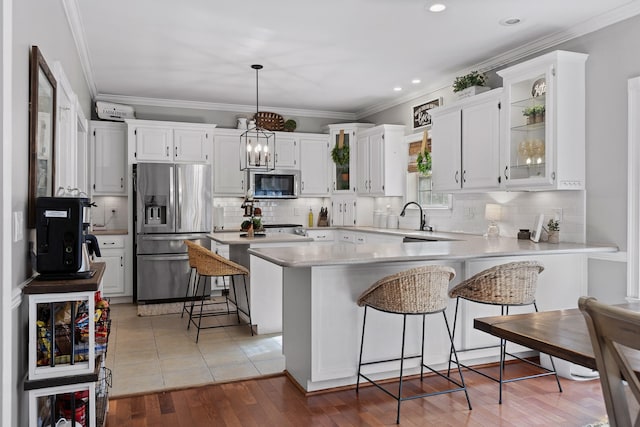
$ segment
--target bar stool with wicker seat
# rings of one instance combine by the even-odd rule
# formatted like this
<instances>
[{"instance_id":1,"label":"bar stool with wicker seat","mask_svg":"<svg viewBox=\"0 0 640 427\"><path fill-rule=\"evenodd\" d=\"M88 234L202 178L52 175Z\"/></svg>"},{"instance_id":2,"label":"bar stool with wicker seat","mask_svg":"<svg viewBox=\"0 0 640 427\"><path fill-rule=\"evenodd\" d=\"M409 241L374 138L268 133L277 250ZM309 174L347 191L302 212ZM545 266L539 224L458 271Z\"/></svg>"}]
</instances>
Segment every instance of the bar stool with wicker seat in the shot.
<instances>
[{"instance_id":1,"label":"bar stool with wicker seat","mask_svg":"<svg viewBox=\"0 0 640 427\"><path fill-rule=\"evenodd\" d=\"M452 268L444 266L425 266L412 269L382 278L375 283L359 297L357 302L358 306L364 306L364 313L361 344L358 368L356 393L359 393L360 377L370 382L390 396L397 400L397 416L396 423L400 423L400 405L402 401L459 391L464 391L469 409L471 405L460 367L459 369L460 381L452 378L449 374L445 375L424 364L425 318L427 314L442 313L451 344L454 357L456 356L452 335L445 313L448 301L447 291L450 280L455 276L455 272ZM401 314L403 318L402 343L400 358L362 363L367 313L368 308L392 314ZM402 393L404 360L420 358L420 380L423 380L425 368L454 384L456 388L403 397ZM397 395L389 391L360 371L363 366L392 361L400 361L399 387ZM411 315L422 315L422 337L420 355L405 356L405 335L407 319Z\"/></svg>"},{"instance_id":2,"label":"bar stool with wicker seat","mask_svg":"<svg viewBox=\"0 0 640 427\"><path fill-rule=\"evenodd\" d=\"M501 315L508 315L510 306L520 306L533 305L536 312L538 312L535 296L538 276L544 269L543 265L534 261L521 261L498 265L482 271L457 285L449 291L449 296L456 299L456 306L454 318L453 337L455 334L460 298L473 302L501 306ZM469 366L461 364L458 360L449 359L449 369L452 363L456 363L458 367L462 366L489 379L499 383L499 403L502 404L502 385L506 383L545 376L554 375L560 392L562 390L553 360L550 356L551 370L539 364L507 352L506 351L506 339L500 339L500 360L499 377L496 378ZM505 358L507 355L541 369L541 373L516 378L504 379ZM479 348L458 350L458 352L465 351L478 350ZM452 346L450 356L454 354Z\"/></svg>"},{"instance_id":3,"label":"bar stool with wicker seat","mask_svg":"<svg viewBox=\"0 0 640 427\"><path fill-rule=\"evenodd\" d=\"M196 256L197 248L201 246L191 240L184 240L184 242L187 247L190 272L186 288L185 296L182 309L181 318L184 317L185 313L189 314L193 306L194 297L197 293L195 287L198 280L196 266ZM229 311L228 302L227 302L227 308ZM225 291L227 290L225 282ZM190 300L192 304L188 304Z\"/></svg>"},{"instance_id":4,"label":"bar stool with wicker seat","mask_svg":"<svg viewBox=\"0 0 640 427\"><path fill-rule=\"evenodd\" d=\"M219 324L207 326L202 326L202 318L205 317L236 314L239 325L241 322L240 313L243 313L248 319L248 325L252 336L253 332L246 279L249 273L248 269L221 256L199 245L195 244L193 245L188 245L189 250L192 250L197 278L192 288L193 289L191 306L189 312L189 319L188 330L192 324L196 326L198 330L196 340L198 343L200 330L228 326L233 326L230 324ZM231 299L229 294L225 294L225 301L220 302L212 301L206 302L206 281L202 282L202 277L220 277L224 280L227 276L231 278L231 288L235 299ZM236 291L235 276L242 276L243 280L244 292L245 300L247 304L246 311L237 304L238 296ZM214 310L204 311L204 307L227 304L227 311L218 311ZM200 301L199 313L194 314L194 308L196 299ZM235 306L235 310L229 310L229 301Z\"/></svg>"}]
</instances>

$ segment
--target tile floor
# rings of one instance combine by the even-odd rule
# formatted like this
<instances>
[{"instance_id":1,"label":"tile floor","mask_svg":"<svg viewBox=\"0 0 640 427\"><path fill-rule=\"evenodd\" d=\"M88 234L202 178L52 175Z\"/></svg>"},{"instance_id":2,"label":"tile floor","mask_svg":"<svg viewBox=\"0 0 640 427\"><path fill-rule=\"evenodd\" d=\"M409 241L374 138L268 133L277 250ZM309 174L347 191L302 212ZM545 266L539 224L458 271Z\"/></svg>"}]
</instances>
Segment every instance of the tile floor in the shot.
<instances>
[{"instance_id":1,"label":"tile floor","mask_svg":"<svg viewBox=\"0 0 640 427\"><path fill-rule=\"evenodd\" d=\"M180 314L170 314L138 317L136 304L113 304L111 308L112 323L107 353L106 366L112 370L111 397L226 381L276 373L284 371L284 357L282 353L282 335L278 334L251 336L248 326L244 325L201 330L199 342L195 342L196 330L193 326L187 331L187 317L181 319ZM224 316L206 318L207 322L225 322Z\"/></svg>"}]
</instances>

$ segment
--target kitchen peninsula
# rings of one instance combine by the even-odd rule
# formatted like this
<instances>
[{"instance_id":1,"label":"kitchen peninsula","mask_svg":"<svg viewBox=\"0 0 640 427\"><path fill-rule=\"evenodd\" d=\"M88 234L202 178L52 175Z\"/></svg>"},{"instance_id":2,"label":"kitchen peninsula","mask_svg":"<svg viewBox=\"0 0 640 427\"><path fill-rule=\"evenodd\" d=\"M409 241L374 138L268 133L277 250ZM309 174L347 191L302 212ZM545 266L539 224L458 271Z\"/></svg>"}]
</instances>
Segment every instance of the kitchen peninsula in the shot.
<instances>
[{"instance_id":1,"label":"kitchen peninsula","mask_svg":"<svg viewBox=\"0 0 640 427\"><path fill-rule=\"evenodd\" d=\"M565 243L555 244L539 243L511 238L495 238L453 233L438 233L439 237L451 240L403 243L343 244L264 248L252 247L248 250L252 261L257 258L282 268L283 286L283 346L287 372L307 392L355 384L362 320L362 309L356 306L357 297L379 278L411 268L427 264L450 265L457 273L452 286L478 272L497 264L524 259L541 261L546 268L539 278L537 300L540 310L546 310L575 307L579 296L586 294L587 254L618 251L615 246ZM372 310L367 321L375 325L376 339L365 351L365 361L387 359L399 356L401 320ZM497 314L494 307L462 303L456 342L459 349L495 344L495 338L473 330L473 318ZM425 348L426 363L444 368L449 355L448 340L440 316L427 316L432 338ZM420 345L420 316L414 316L407 325L407 353L415 355ZM469 363L481 363L497 358L497 348L459 354L460 358ZM372 375L381 378L397 375L397 367L383 365ZM451 300L447 313L452 314L456 300ZM429 232L420 232L423 238L434 238Z\"/></svg>"},{"instance_id":2,"label":"kitchen peninsula","mask_svg":"<svg viewBox=\"0 0 640 427\"><path fill-rule=\"evenodd\" d=\"M255 274L251 273L247 281L248 296L252 320L257 333L262 334L278 332L282 331L282 268L262 261L266 267L260 269L261 274L257 278ZM274 248L280 246L293 246L297 247L301 244L307 244L314 239L302 235L283 233L269 233L248 238L246 233L234 232L215 232L208 235L210 239L219 244L229 245L229 259L248 268L252 272L253 270L248 252L249 248ZM236 299L241 306L243 303L243 298ZM241 307L246 311L247 307Z\"/></svg>"}]
</instances>

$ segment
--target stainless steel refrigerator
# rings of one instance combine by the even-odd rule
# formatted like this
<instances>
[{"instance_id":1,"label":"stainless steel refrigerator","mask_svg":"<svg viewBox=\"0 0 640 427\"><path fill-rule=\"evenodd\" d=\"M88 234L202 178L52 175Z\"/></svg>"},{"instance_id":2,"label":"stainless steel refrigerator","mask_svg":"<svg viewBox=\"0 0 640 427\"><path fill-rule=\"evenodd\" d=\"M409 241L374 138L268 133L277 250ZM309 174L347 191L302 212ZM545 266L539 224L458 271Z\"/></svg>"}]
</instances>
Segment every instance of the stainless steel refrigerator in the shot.
<instances>
[{"instance_id":1,"label":"stainless steel refrigerator","mask_svg":"<svg viewBox=\"0 0 640 427\"><path fill-rule=\"evenodd\" d=\"M192 240L210 249L210 240L206 236L212 229L212 174L210 165L200 164L179 164L141 163L134 166L136 253L136 270L135 279L136 301L142 303L154 303L174 301L184 299L190 272L185 239ZM207 282L206 289L211 289Z\"/></svg>"}]
</instances>

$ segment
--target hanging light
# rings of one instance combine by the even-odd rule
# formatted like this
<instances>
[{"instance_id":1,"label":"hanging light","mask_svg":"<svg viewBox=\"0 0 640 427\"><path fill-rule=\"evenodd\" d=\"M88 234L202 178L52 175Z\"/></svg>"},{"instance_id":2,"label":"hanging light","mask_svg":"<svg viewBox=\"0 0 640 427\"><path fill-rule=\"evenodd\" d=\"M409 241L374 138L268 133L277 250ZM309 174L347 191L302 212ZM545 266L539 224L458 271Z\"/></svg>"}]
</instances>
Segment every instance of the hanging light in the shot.
<instances>
[{"instance_id":1,"label":"hanging light","mask_svg":"<svg viewBox=\"0 0 640 427\"><path fill-rule=\"evenodd\" d=\"M256 126L248 129L240 135L240 170L263 170L267 171L275 169L275 143L276 137L275 133L263 128L256 121ZM250 67L256 70L256 119L258 115L258 71L264 67L259 64L255 64Z\"/></svg>"}]
</instances>

